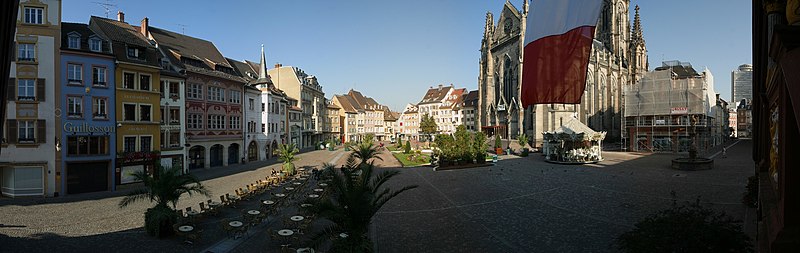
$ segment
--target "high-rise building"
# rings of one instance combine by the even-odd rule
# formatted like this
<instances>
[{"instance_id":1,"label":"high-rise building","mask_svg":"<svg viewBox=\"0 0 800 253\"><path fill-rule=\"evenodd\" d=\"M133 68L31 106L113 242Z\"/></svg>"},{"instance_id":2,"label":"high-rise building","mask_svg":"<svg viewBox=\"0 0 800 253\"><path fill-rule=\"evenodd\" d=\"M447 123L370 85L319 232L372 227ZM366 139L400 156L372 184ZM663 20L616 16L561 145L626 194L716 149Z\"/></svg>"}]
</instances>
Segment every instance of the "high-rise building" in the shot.
<instances>
[{"instance_id":1,"label":"high-rise building","mask_svg":"<svg viewBox=\"0 0 800 253\"><path fill-rule=\"evenodd\" d=\"M740 103L742 99L752 99L752 78L753 68L751 64L744 64L739 66L737 70L732 71L731 83L731 87L732 103Z\"/></svg>"}]
</instances>

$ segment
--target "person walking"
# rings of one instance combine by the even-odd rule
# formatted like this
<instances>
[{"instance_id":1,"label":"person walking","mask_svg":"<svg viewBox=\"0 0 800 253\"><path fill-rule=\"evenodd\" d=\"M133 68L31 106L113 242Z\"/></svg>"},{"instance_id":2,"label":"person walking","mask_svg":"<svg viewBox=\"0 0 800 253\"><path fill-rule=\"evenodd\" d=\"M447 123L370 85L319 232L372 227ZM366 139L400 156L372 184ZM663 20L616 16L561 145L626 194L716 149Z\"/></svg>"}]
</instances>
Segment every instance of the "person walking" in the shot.
<instances>
[{"instance_id":1,"label":"person walking","mask_svg":"<svg viewBox=\"0 0 800 253\"><path fill-rule=\"evenodd\" d=\"M722 158L726 158L727 157L726 154L727 149L724 145L722 148Z\"/></svg>"}]
</instances>

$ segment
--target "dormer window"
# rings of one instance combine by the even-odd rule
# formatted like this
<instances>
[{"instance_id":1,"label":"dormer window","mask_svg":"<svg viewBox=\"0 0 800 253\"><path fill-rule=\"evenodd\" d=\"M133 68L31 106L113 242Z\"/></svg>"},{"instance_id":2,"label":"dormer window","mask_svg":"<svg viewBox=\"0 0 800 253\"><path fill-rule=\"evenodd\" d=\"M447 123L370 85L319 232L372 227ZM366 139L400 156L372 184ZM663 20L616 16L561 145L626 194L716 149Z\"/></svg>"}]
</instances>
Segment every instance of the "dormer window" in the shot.
<instances>
[{"instance_id":1,"label":"dormer window","mask_svg":"<svg viewBox=\"0 0 800 253\"><path fill-rule=\"evenodd\" d=\"M69 36L68 37L68 48L73 49L80 49L80 37L75 35L71 35Z\"/></svg>"},{"instance_id":2,"label":"dormer window","mask_svg":"<svg viewBox=\"0 0 800 253\"><path fill-rule=\"evenodd\" d=\"M139 58L140 52L139 48L132 47L128 47L127 50L127 54L128 58Z\"/></svg>"},{"instance_id":3,"label":"dormer window","mask_svg":"<svg viewBox=\"0 0 800 253\"><path fill-rule=\"evenodd\" d=\"M102 50L102 43L100 39L96 38L90 38L89 41L89 46L91 51L97 52L101 52Z\"/></svg>"}]
</instances>

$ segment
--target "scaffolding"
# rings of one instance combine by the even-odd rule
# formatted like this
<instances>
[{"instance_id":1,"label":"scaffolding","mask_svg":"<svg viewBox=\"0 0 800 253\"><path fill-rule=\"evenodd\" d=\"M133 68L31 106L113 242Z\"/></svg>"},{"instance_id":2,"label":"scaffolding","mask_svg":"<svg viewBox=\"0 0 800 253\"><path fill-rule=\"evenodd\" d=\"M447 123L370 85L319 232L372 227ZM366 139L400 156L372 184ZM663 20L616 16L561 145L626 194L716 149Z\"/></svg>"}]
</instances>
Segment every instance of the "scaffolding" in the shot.
<instances>
[{"instance_id":1,"label":"scaffolding","mask_svg":"<svg viewBox=\"0 0 800 253\"><path fill-rule=\"evenodd\" d=\"M714 117L711 109L715 104L715 93L713 89L713 77L707 69L701 73L696 72L689 63L674 61L669 61L652 71L645 74L639 83L625 87L624 94L625 107L624 115L625 119L624 126L628 141L628 147L633 151L664 152L687 152L693 139L699 152L705 151L709 146L710 120Z\"/></svg>"}]
</instances>

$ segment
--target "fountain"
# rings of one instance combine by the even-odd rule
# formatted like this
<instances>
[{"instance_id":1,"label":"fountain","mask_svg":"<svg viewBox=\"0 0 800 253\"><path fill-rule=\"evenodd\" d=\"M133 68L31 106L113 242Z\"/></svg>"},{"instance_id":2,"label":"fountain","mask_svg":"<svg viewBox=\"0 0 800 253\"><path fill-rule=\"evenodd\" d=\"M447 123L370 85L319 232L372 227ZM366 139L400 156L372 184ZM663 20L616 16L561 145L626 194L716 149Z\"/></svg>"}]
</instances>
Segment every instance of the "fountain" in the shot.
<instances>
[{"instance_id":1,"label":"fountain","mask_svg":"<svg viewBox=\"0 0 800 253\"><path fill-rule=\"evenodd\" d=\"M692 132L690 135L691 143L689 149L689 158L677 158L672 160L672 169L689 171L704 170L708 170L714 167L712 159L704 158L703 157L697 158L697 149L695 141L696 133L696 126L697 116L693 114L691 123L692 125Z\"/></svg>"}]
</instances>

